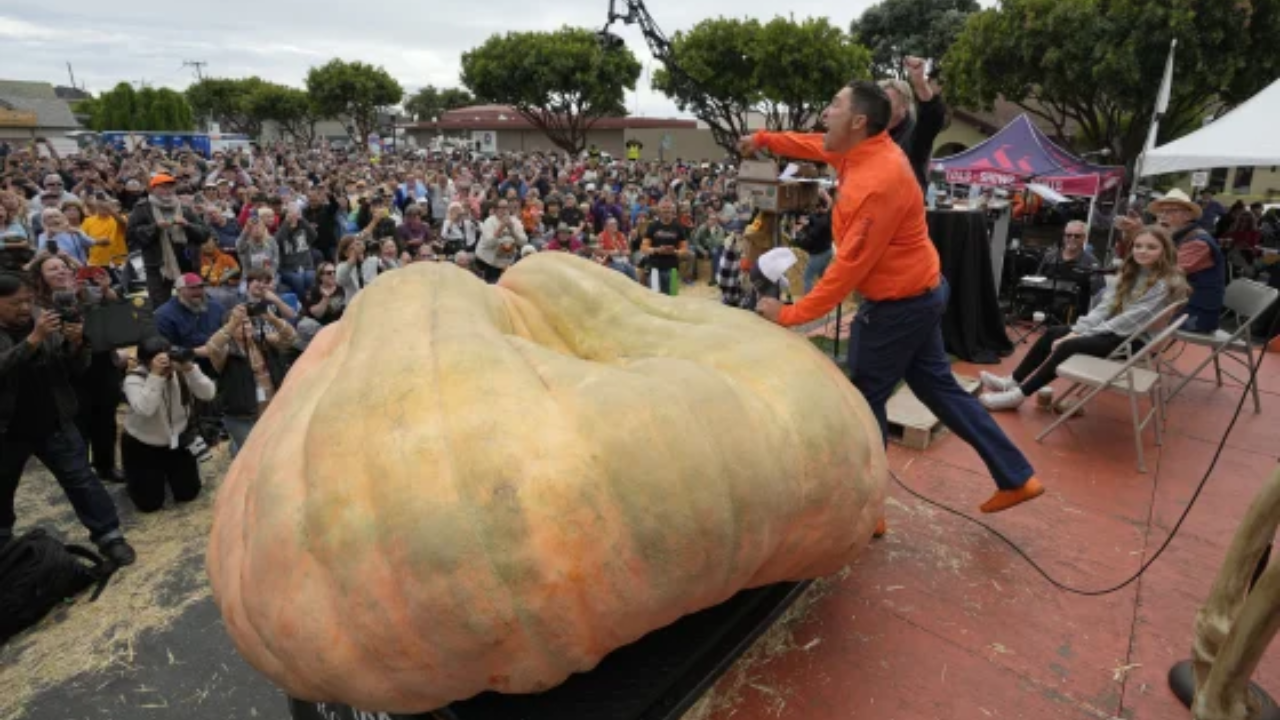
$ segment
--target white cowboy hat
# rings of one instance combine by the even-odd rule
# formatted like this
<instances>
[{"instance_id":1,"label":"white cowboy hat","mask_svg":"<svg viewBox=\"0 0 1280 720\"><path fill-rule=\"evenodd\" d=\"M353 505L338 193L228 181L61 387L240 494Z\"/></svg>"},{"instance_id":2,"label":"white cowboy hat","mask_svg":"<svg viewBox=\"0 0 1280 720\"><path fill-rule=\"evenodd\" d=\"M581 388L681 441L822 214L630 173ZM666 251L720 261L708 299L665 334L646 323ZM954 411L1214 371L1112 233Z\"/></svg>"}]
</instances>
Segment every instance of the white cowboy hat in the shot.
<instances>
[{"instance_id":1,"label":"white cowboy hat","mask_svg":"<svg viewBox=\"0 0 1280 720\"><path fill-rule=\"evenodd\" d=\"M1173 189L1160 198L1151 202L1148 206L1148 210L1153 213L1158 213L1163 207L1178 207L1188 210L1197 221L1203 213L1202 208L1196 203L1181 189Z\"/></svg>"}]
</instances>

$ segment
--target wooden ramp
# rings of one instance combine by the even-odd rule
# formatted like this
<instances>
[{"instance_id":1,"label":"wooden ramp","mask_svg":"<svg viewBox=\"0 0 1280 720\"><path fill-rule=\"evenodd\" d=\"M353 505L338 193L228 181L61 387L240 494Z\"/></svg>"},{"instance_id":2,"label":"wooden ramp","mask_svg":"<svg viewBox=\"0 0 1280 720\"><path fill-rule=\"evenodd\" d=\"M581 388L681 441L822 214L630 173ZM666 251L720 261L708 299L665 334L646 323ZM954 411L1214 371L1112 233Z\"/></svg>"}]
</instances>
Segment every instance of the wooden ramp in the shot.
<instances>
[{"instance_id":1,"label":"wooden ramp","mask_svg":"<svg viewBox=\"0 0 1280 720\"><path fill-rule=\"evenodd\" d=\"M888 402L886 407L890 438L903 446L919 450L924 450L944 433L946 428L911 391L904 382L895 392ZM955 378L964 389L971 394L976 394L981 383L974 377L955 374Z\"/></svg>"}]
</instances>

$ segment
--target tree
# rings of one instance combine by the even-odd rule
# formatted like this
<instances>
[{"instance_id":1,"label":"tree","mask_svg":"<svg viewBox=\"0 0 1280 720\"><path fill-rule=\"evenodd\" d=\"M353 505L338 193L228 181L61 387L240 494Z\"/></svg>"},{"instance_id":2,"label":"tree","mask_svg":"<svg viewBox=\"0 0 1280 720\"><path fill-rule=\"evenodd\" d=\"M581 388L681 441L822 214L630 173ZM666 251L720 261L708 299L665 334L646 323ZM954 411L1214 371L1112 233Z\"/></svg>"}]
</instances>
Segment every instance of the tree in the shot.
<instances>
[{"instance_id":1,"label":"tree","mask_svg":"<svg viewBox=\"0 0 1280 720\"><path fill-rule=\"evenodd\" d=\"M362 147L377 126L379 113L384 113L402 100L403 88L382 68L355 61L348 63L337 58L322 66L311 68L306 78L307 89L316 108L322 116L340 118L347 121L348 133L357 144Z\"/></svg>"},{"instance_id":2,"label":"tree","mask_svg":"<svg viewBox=\"0 0 1280 720\"><path fill-rule=\"evenodd\" d=\"M690 111L710 128L716 143L729 152L736 152L736 141L748 132L748 116L760 99L754 55L761 30L759 22L753 19L730 19L721 17L705 19L686 32L678 30L671 40L671 54L678 71L660 67L653 75L652 86L672 99L681 111Z\"/></svg>"},{"instance_id":3,"label":"tree","mask_svg":"<svg viewBox=\"0 0 1280 720\"><path fill-rule=\"evenodd\" d=\"M1172 140L1200 126L1203 120L1250 98L1280 73L1280 59L1270 47L1280 29L1280 3L1275 0L1243 0L1210 3L1188 0L1004 0L999 7L973 14L944 61L952 103L988 109L1000 96L1050 123L1061 137L1068 138L1077 149L1109 148L1124 164L1133 161L1143 148L1172 38L1178 41L1170 106L1161 124L1161 142Z\"/></svg>"},{"instance_id":4,"label":"tree","mask_svg":"<svg viewBox=\"0 0 1280 720\"><path fill-rule=\"evenodd\" d=\"M978 11L980 7L976 0L885 0L870 8L851 24L850 32L856 40L871 50L874 76L881 78L905 78L904 61L907 56L915 56L930 60L940 60L955 41L969 15Z\"/></svg>"},{"instance_id":5,"label":"tree","mask_svg":"<svg viewBox=\"0 0 1280 720\"><path fill-rule=\"evenodd\" d=\"M224 132L245 134L252 138L260 137L262 130L262 118L249 111L249 98L267 83L256 76L237 79L221 78L206 78L189 86L186 91L187 100L197 116L216 122Z\"/></svg>"},{"instance_id":6,"label":"tree","mask_svg":"<svg viewBox=\"0 0 1280 720\"><path fill-rule=\"evenodd\" d=\"M96 131L189 131L194 129L192 110L181 93L165 88L145 88L137 90L127 83L121 82L116 87L96 98L78 103L76 110L90 115L89 126Z\"/></svg>"},{"instance_id":7,"label":"tree","mask_svg":"<svg viewBox=\"0 0 1280 720\"><path fill-rule=\"evenodd\" d=\"M481 45L462 55L462 82L474 95L491 102L509 105L560 147L577 154L585 147L587 133L601 117L625 115L625 92L634 88L641 71L640 63L627 48L601 49L594 31L566 26L551 32L516 32L492 36Z\"/></svg>"},{"instance_id":8,"label":"tree","mask_svg":"<svg viewBox=\"0 0 1280 720\"><path fill-rule=\"evenodd\" d=\"M810 130L835 92L849 81L869 76L870 53L823 17L800 20L778 17L764 25L753 19L716 18L704 20L687 32L679 32L672 38L672 53L678 72L664 67L654 74L653 87L674 99L681 111L691 111L711 128L715 141L730 153L736 152L736 140L748 132L748 116L753 112L762 113L770 130Z\"/></svg>"},{"instance_id":9,"label":"tree","mask_svg":"<svg viewBox=\"0 0 1280 720\"><path fill-rule=\"evenodd\" d=\"M475 99L466 89L454 88L438 89L434 86L428 85L417 92L404 106L405 111L420 121L429 121L442 115L447 111L475 104Z\"/></svg>"},{"instance_id":10,"label":"tree","mask_svg":"<svg viewBox=\"0 0 1280 720\"><path fill-rule=\"evenodd\" d=\"M288 135L298 142L310 146L316 138L316 124L322 117L308 93L299 89L273 83L265 83L248 97L246 106L249 114L261 121L271 120L278 123L281 132Z\"/></svg>"},{"instance_id":11,"label":"tree","mask_svg":"<svg viewBox=\"0 0 1280 720\"><path fill-rule=\"evenodd\" d=\"M854 79L867 79L870 75L871 53L825 18L811 18L798 23L791 19L777 17L761 28L754 56L756 60L755 76L760 92L760 106L770 130L806 130L813 127L837 90Z\"/></svg>"}]
</instances>

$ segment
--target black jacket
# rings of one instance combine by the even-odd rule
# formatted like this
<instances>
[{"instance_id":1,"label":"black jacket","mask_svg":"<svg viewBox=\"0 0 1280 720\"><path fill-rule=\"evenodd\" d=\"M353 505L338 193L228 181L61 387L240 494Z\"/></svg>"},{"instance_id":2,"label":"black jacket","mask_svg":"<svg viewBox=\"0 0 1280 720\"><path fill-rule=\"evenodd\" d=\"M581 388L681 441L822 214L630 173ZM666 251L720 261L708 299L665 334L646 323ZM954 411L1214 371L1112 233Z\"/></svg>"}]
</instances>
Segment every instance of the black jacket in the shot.
<instances>
[{"instance_id":1,"label":"black jacket","mask_svg":"<svg viewBox=\"0 0 1280 720\"><path fill-rule=\"evenodd\" d=\"M150 268L157 268L163 266L163 255L159 241L160 233L148 201L144 200L139 202L129 214L126 238L130 251L141 250L144 266ZM188 224L184 229L188 244L186 248L175 247L174 251L180 262L196 253L200 245L214 232L197 217L191 209L185 207L181 210Z\"/></svg>"},{"instance_id":2,"label":"black jacket","mask_svg":"<svg viewBox=\"0 0 1280 720\"><path fill-rule=\"evenodd\" d=\"M0 331L0 435L4 435L15 421L21 422L21 418L14 418L19 390L17 384L20 380L18 370L29 363L49 363L62 370L49 373L52 384L51 388L60 421L73 422L77 413L77 397L71 381L73 377L80 377L88 367L91 358L87 342L74 351L59 332L47 338L38 348L33 348L25 339L15 344L7 332Z\"/></svg>"}]
</instances>

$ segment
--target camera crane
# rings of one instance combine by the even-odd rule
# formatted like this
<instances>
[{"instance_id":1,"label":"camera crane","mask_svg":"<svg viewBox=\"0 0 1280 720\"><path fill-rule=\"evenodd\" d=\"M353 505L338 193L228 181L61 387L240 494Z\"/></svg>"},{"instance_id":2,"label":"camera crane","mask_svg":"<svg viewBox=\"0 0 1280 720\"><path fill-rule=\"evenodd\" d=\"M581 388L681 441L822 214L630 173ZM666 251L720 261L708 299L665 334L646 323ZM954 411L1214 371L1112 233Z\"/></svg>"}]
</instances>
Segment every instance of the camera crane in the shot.
<instances>
[{"instance_id":1,"label":"camera crane","mask_svg":"<svg viewBox=\"0 0 1280 720\"><path fill-rule=\"evenodd\" d=\"M622 39L610 32L610 26L619 21L626 25L637 25L654 57L664 66L669 75L674 95L689 98L687 106L694 116L708 125L717 144L725 148L734 148L739 136L745 133L745 128L736 135L732 127L726 128L719 118L732 117L731 109L704 92L700 83L686 72L676 61L671 42L657 25L642 0L609 0L608 20L597 35L601 47L605 52L623 47ZM617 11L620 4L626 12Z\"/></svg>"}]
</instances>

